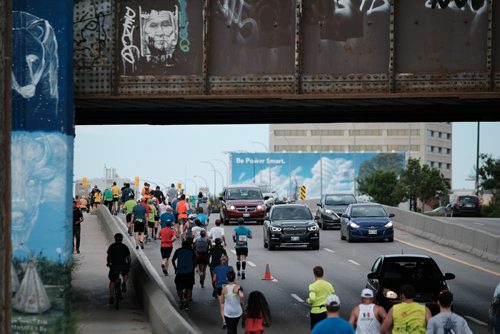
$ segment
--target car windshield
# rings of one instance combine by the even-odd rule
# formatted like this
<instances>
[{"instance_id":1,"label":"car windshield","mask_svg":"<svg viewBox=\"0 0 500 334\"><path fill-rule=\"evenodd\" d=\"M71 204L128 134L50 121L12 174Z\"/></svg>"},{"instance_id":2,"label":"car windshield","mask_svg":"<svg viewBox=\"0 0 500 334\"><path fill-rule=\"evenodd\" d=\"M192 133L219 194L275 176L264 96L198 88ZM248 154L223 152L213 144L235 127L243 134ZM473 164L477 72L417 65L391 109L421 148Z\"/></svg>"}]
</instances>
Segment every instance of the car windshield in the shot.
<instances>
[{"instance_id":1,"label":"car windshield","mask_svg":"<svg viewBox=\"0 0 500 334\"><path fill-rule=\"evenodd\" d=\"M384 264L382 275L383 279L393 279L414 280L427 279L438 280L443 278L442 273L435 263L431 260L423 258L424 259L407 259L387 260Z\"/></svg>"},{"instance_id":2,"label":"car windshield","mask_svg":"<svg viewBox=\"0 0 500 334\"><path fill-rule=\"evenodd\" d=\"M237 188L233 189L229 189L227 193L227 199L230 200L258 200L262 199L262 195L260 191L261 190L256 189L242 188Z\"/></svg>"},{"instance_id":3,"label":"car windshield","mask_svg":"<svg viewBox=\"0 0 500 334\"><path fill-rule=\"evenodd\" d=\"M351 215L353 218L360 217L387 217L387 213L386 212L382 206L371 205L369 206L356 206L352 208Z\"/></svg>"},{"instance_id":4,"label":"car windshield","mask_svg":"<svg viewBox=\"0 0 500 334\"><path fill-rule=\"evenodd\" d=\"M463 196L459 198L462 205L464 205L471 204L476 205L478 201L477 197L473 196Z\"/></svg>"},{"instance_id":5,"label":"car windshield","mask_svg":"<svg viewBox=\"0 0 500 334\"><path fill-rule=\"evenodd\" d=\"M294 207L274 207L271 218L273 220L312 220L312 216L310 212L306 207L300 206Z\"/></svg>"},{"instance_id":6,"label":"car windshield","mask_svg":"<svg viewBox=\"0 0 500 334\"><path fill-rule=\"evenodd\" d=\"M328 205L348 205L356 202L355 198L351 195L329 195L331 196L326 196L325 200L325 204Z\"/></svg>"}]
</instances>

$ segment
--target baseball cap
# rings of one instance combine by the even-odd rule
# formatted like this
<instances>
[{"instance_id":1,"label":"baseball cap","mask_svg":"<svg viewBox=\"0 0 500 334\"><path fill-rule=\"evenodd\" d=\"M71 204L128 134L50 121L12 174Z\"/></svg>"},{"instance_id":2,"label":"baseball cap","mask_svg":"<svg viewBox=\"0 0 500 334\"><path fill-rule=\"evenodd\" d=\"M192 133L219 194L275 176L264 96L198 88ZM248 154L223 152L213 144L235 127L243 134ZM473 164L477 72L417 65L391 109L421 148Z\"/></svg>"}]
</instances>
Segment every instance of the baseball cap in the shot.
<instances>
[{"instance_id":1,"label":"baseball cap","mask_svg":"<svg viewBox=\"0 0 500 334\"><path fill-rule=\"evenodd\" d=\"M325 305L332 307L336 306L340 306L340 300L338 296L336 295L330 295L326 298Z\"/></svg>"},{"instance_id":2,"label":"baseball cap","mask_svg":"<svg viewBox=\"0 0 500 334\"><path fill-rule=\"evenodd\" d=\"M361 297L364 298L372 298L374 297L373 292L371 289L366 288L361 291Z\"/></svg>"},{"instance_id":3,"label":"baseball cap","mask_svg":"<svg viewBox=\"0 0 500 334\"><path fill-rule=\"evenodd\" d=\"M197 215L193 214L191 214L187 217L190 219L198 218L197 217Z\"/></svg>"}]
</instances>

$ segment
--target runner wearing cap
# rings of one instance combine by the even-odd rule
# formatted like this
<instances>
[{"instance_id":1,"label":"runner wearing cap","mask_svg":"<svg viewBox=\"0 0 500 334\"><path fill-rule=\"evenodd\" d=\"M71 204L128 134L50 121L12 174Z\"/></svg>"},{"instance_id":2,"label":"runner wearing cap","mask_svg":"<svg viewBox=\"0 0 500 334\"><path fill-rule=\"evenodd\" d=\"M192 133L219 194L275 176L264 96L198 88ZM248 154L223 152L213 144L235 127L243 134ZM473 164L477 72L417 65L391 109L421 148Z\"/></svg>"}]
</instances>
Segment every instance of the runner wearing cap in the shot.
<instances>
[{"instance_id":1,"label":"runner wearing cap","mask_svg":"<svg viewBox=\"0 0 500 334\"><path fill-rule=\"evenodd\" d=\"M234 248L235 248L237 259L236 265L237 269L237 275L240 276L240 269L242 269L241 279L245 279L246 259L248 255L248 239L252 239L252 231L248 227L244 226L244 219L240 217L238 221L239 226L234 229L233 234L233 241L235 244Z\"/></svg>"},{"instance_id":2,"label":"runner wearing cap","mask_svg":"<svg viewBox=\"0 0 500 334\"><path fill-rule=\"evenodd\" d=\"M362 290L361 295L361 304L353 308L349 320L352 326L356 328L356 334L369 334L373 333L380 334L380 326L383 321L387 315L383 307L374 304L374 294L372 290L367 288Z\"/></svg>"},{"instance_id":3,"label":"runner wearing cap","mask_svg":"<svg viewBox=\"0 0 500 334\"><path fill-rule=\"evenodd\" d=\"M160 230L157 237L161 240L161 244L160 248L162 259L162 270L165 276L168 276L169 259L173 249L173 243L176 239L175 232L171 228L172 220L167 218L165 222L165 226Z\"/></svg>"},{"instance_id":4,"label":"runner wearing cap","mask_svg":"<svg viewBox=\"0 0 500 334\"><path fill-rule=\"evenodd\" d=\"M224 247L227 247L226 242L224 234L224 228L220 227L221 223L221 219L216 219L215 222L215 226L210 229L209 232L209 239L213 241L212 242L215 246L215 240L219 238L221 241Z\"/></svg>"},{"instance_id":5,"label":"runner wearing cap","mask_svg":"<svg viewBox=\"0 0 500 334\"><path fill-rule=\"evenodd\" d=\"M128 200L123 204L125 211L126 215L126 219L128 230L129 237L130 236L132 236L132 233L134 229L132 218L132 215L133 209L137 204L134 198L133 194L131 194Z\"/></svg>"},{"instance_id":6,"label":"runner wearing cap","mask_svg":"<svg viewBox=\"0 0 500 334\"><path fill-rule=\"evenodd\" d=\"M312 334L328 334L332 333L339 334L355 334L354 330L351 324L347 321L341 318L339 314L340 306L341 305L339 297L337 295L331 294L326 298L324 307L325 306L327 314L327 318L321 321L315 325L312 331Z\"/></svg>"},{"instance_id":7,"label":"runner wearing cap","mask_svg":"<svg viewBox=\"0 0 500 334\"><path fill-rule=\"evenodd\" d=\"M320 266L315 266L313 270L315 281L309 285L309 296L306 302L311 305L310 318L310 328L313 329L316 324L327 317L327 311L325 308L325 301L327 296L331 295L335 293L334 289L331 283L323 279L324 273L324 269Z\"/></svg>"},{"instance_id":8,"label":"runner wearing cap","mask_svg":"<svg viewBox=\"0 0 500 334\"><path fill-rule=\"evenodd\" d=\"M166 207L166 211L161 214L160 215L160 220L161 226L162 228L166 226L166 222L170 220L170 222L173 224L171 225L175 224L175 217L173 213L173 210L171 206L167 205Z\"/></svg>"}]
</instances>

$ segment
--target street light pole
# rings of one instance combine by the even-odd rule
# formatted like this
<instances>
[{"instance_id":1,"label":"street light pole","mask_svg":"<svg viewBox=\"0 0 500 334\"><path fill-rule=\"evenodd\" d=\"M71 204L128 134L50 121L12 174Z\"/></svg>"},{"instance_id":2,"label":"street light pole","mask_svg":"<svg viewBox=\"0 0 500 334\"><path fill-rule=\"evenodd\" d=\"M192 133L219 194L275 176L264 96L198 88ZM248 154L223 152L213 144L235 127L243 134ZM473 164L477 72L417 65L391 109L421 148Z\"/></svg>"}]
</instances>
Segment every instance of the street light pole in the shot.
<instances>
[{"instance_id":1,"label":"street light pole","mask_svg":"<svg viewBox=\"0 0 500 334\"><path fill-rule=\"evenodd\" d=\"M229 179L229 169L228 164L224 161L220 159L211 159L209 160L216 161L223 163L226 169L227 174L226 179L226 186L228 186L230 182Z\"/></svg>"},{"instance_id":2,"label":"street light pole","mask_svg":"<svg viewBox=\"0 0 500 334\"><path fill-rule=\"evenodd\" d=\"M475 185L475 189L476 195L479 195L479 167L480 147L480 122L477 122L477 145L476 162L476 166Z\"/></svg>"},{"instance_id":3,"label":"street light pole","mask_svg":"<svg viewBox=\"0 0 500 334\"><path fill-rule=\"evenodd\" d=\"M204 177L198 175L194 175L194 178L200 178L204 181L206 189L208 190L209 189L207 181ZM208 192L209 194L211 193L209 192Z\"/></svg>"},{"instance_id":4,"label":"street light pole","mask_svg":"<svg viewBox=\"0 0 500 334\"><path fill-rule=\"evenodd\" d=\"M192 182L195 186L195 193L197 194L199 190L198 186L195 180L191 178L187 178L187 182L188 181Z\"/></svg>"},{"instance_id":5,"label":"street light pole","mask_svg":"<svg viewBox=\"0 0 500 334\"><path fill-rule=\"evenodd\" d=\"M322 159L322 135L321 131L316 124L311 124L315 127L319 134L320 138L320 147L319 151L320 155L320 198L322 198L323 194L323 169L322 164L323 166Z\"/></svg>"},{"instance_id":6,"label":"street light pole","mask_svg":"<svg viewBox=\"0 0 500 334\"><path fill-rule=\"evenodd\" d=\"M261 145L261 146L265 148L265 149L268 154L268 157L270 154L270 150L268 146L263 143L259 141L252 141L252 143ZM269 171L268 175L269 179L269 187L271 190L272 186L271 177L272 168L269 166L268 165Z\"/></svg>"},{"instance_id":7,"label":"street light pole","mask_svg":"<svg viewBox=\"0 0 500 334\"><path fill-rule=\"evenodd\" d=\"M215 165L212 163L208 161L203 161L201 162L209 164L213 169L214 175L214 192L213 190L214 200L216 195L217 194L216 187L216 177L217 177Z\"/></svg>"}]
</instances>

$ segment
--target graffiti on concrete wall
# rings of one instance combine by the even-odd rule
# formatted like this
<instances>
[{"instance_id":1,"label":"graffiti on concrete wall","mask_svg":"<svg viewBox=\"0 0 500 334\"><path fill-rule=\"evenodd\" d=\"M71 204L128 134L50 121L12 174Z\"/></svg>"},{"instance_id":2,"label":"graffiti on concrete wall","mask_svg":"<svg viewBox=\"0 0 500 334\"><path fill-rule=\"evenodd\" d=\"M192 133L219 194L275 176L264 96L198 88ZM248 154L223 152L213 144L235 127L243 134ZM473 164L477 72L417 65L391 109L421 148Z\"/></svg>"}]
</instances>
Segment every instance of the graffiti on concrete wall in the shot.
<instances>
[{"instance_id":1,"label":"graffiti on concrete wall","mask_svg":"<svg viewBox=\"0 0 500 334\"><path fill-rule=\"evenodd\" d=\"M138 71L143 73L149 70L153 73L163 73L170 67L175 67L178 61L176 54L181 52L185 53L191 51L189 35L189 21L187 13L187 0L173 0L163 4L162 8L151 8L139 4L135 6L130 3L122 8L120 28L120 50L123 66L124 74L131 74Z\"/></svg>"},{"instance_id":2,"label":"graffiti on concrete wall","mask_svg":"<svg viewBox=\"0 0 500 334\"><path fill-rule=\"evenodd\" d=\"M444 9L448 8L461 10L469 8L473 11L478 11L486 8L486 0L427 0L425 5L428 8L436 9L434 8Z\"/></svg>"},{"instance_id":3,"label":"graffiti on concrete wall","mask_svg":"<svg viewBox=\"0 0 500 334\"><path fill-rule=\"evenodd\" d=\"M13 44L20 43L23 47L20 54L12 59L12 88L14 91L14 99L18 98L22 99L28 104L32 112L36 114L44 109L57 115L58 101L58 79L57 70L58 66L57 43L53 27L48 21L28 13L21 11L13 11Z\"/></svg>"},{"instance_id":4,"label":"graffiti on concrete wall","mask_svg":"<svg viewBox=\"0 0 500 334\"><path fill-rule=\"evenodd\" d=\"M62 3L57 0L38 2L13 1L12 24L12 67L11 72L12 114L11 153L11 236L13 252L11 268L12 316L11 327L12 333L64 333L69 331L68 307L69 303L70 271L72 255L71 248L71 192L73 139L74 131L73 121L72 68L72 3Z\"/></svg>"},{"instance_id":5,"label":"graffiti on concrete wall","mask_svg":"<svg viewBox=\"0 0 500 334\"><path fill-rule=\"evenodd\" d=\"M78 68L108 63L111 62L111 48L110 44L113 37L111 34L112 23L111 2L108 0L84 0L78 2L74 14L73 28L74 32L73 42L74 48L74 62Z\"/></svg>"}]
</instances>

